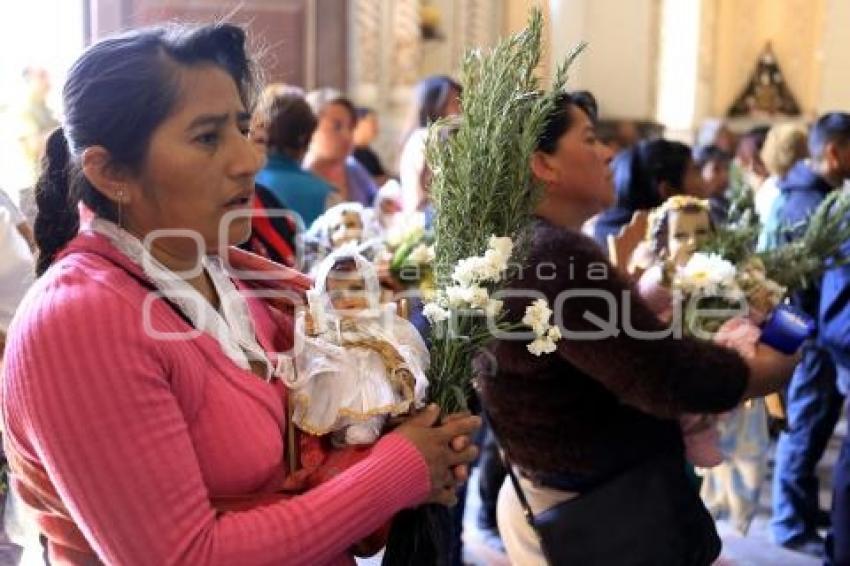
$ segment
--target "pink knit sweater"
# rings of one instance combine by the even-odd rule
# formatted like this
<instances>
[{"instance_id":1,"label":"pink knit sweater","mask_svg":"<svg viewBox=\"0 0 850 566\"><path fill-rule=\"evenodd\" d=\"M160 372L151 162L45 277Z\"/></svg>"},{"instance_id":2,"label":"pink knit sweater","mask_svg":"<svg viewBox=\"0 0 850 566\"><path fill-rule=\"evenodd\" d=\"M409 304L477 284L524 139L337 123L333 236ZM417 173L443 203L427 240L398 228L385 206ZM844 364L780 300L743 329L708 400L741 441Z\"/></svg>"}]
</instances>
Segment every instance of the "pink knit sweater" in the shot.
<instances>
[{"instance_id":1,"label":"pink knit sweater","mask_svg":"<svg viewBox=\"0 0 850 566\"><path fill-rule=\"evenodd\" d=\"M375 530L399 510L422 502L430 488L426 464L412 443L393 433L381 440L364 461L302 496L247 511L216 514L210 498L270 493L279 488L285 476L285 406L279 389L229 361L213 338L204 334L189 340L167 341L153 339L143 329L142 305L148 292L144 273L100 235L85 231L68 246L62 257L37 283L26 299L10 331L2 391L6 449L20 478L21 495L38 510L39 524L48 537L52 564L241 564L351 564L350 546ZM157 299L150 310L150 326L161 332L186 332L190 327L167 303ZM258 301L250 301L259 341L266 350L283 346L269 311Z\"/></svg>"}]
</instances>

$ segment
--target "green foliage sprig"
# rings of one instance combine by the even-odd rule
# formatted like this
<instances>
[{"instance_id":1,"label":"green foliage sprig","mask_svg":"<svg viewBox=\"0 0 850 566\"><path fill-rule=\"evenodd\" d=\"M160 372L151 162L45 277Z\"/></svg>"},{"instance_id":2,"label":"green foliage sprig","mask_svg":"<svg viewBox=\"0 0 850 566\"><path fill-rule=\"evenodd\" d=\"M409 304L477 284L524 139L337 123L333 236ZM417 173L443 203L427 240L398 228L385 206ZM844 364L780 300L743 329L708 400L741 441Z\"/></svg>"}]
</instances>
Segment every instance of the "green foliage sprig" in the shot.
<instances>
[{"instance_id":1,"label":"green foliage sprig","mask_svg":"<svg viewBox=\"0 0 850 566\"><path fill-rule=\"evenodd\" d=\"M540 59L543 18L539 9L533 9L525 30L502 41L491 51L472 50L464 60L461 77L463 118L454 122L441 120L430 128L425 156L433 174L431 193L437 212L435 220L435 282L438 289L450 285L453 271L459 260L483 254L492 235L511 237L515 245L511 263L513 269L523 264L527 255L529 228L542 191L530 172L530 160L557 97L564 89L568 69L585 45L578 46L559 67L550 90L543 93L536 71ZM447 412L464 408L471 383L472 359L479 347L489 339L486 320L480 317L457 317L435 324L431 345L430 397Z\"/></svg>"},{"instance_id":2,"label":"green foliage sprig","mask_svg":"<svg viewBox=\"0 0 850 566\"><path fill-rule=\"evenodd\" d=\"M800 237L778 247L758 254L764 263L768 276L790 290L799 290L807 288L821 276L828 268L846 264L850 259L842 254L842 248L850 239L850 193L837 190L828 195L806 221L784 230L800 234Z\"/></svg>"},{"instance_id":3,"label":"green foliage sprig","mask_svg":"<svg viewBox=\"0 0 850 566\"><path fill-rule=\"evenodd\" d=\"M748 220L755 212L747 209L739 218L745 220L718 228L714 235L703 247L703 251L716 253L736 265L742 265L752 256L759 258L765 266L766 275L774 281L787 288L791 292L807 288L829 268L847 263L850 259L842 254L842 246L850 240L850 193L837 190L829 194L806 220L795 225L780 228L784 234L798 236L772 249L755 252L761 224Z\"/></svg>"}]
</instances>

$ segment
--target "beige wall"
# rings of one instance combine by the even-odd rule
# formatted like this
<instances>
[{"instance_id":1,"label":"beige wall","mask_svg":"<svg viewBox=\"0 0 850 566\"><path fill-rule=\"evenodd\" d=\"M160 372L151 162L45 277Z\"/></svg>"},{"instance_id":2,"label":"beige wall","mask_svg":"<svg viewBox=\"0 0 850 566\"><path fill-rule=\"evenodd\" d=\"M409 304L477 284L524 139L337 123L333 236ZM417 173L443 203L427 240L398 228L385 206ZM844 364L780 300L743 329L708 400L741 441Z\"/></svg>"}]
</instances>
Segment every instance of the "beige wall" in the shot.
<instances>
[{"instance_id":1,"label":"beige wall","mask_svg":"<svg viewBox=\"0 0 850 566\"><path fill-rule=\"evenodd\" d=\"M826 0L706 0L716 3L716 12L713 63L713 93L711 111L716 115L724 114L743 88L754 68L758 55L770 40L784 74L804 113L811 113L818 104L817 100L820 82L820 49ZM838 56L844 66L847 58ZM841 4L848 5L847 0L837 0ZM845 36L847 19L843 19Z\"/></svg>"},{"instance_id":2,"label":"beige wall","mask_svg":"<svg viewBox=\"0 0 850 566\"><path fill-rule=\"evenodd\" d=\"M599 101L602 114L607 117L645 119L653 118L655 108L657 63L657 22L659 1L652 0L549 0L551 21L552 61L560 61L580 40L590 43L571 74L569 86L593 91Z\"/></svg>"},{"instance_id":3,"label":"beige wall","mask_svg":"<svg viewBox=\"0 0 850 566\"><path fill-rule=\"evenodd\" d=\"M835 110L850 111L850 31L847 26L850 21L850 0L826 0L823 39L821 45L820 60L822 64L820 71L820 80L815 97L818 112Z\"/></svg>"},{"instance_id":4,"label":"beige wall","mask_svg":"<svg viewBox=\"0 0 850 566\"><path fill-rule=\"evenodd\" d=\"M655 119L665 126L667 137L690 143L695 118L704 102L711 81L700 62L703 52L711 51L712 47L701 42L700 25L704 20L701 0L665 0L661 3L658 28L659 43L657 72L655 76L657 87L655 105Z\"/></svg>"},{"instance_id":5,"label":"beige wall","mask_svg":"<svg viewBox=\"0 0 850 566\"><path fill-rule=\"evenodd\" d=\"M764 46L771 42L790 87L807 118L827 110L850 110L850 0L548 0L551 28L551 60L560 60L579 40L589 41L589 47L572 74L570 86L591 89L600 100L603 113L616 117L651 118L669 114L664 97L687 97L688 116L676 116L672 127L683 132L699 124L704 118L724 115L745 85ZM674 29L661 30L662 6L671 6L680 11L691 5L699 22L691 37L676 37L689 26L673 22ZM525 8L534 0L507 0L506 25L516 29L522 26ZM671 49L679 57L686 51L698 59L683 67L686 72L671 72L664 66ZM671 46L665 38L677 38Z\"/></svg>"}]
</instances>

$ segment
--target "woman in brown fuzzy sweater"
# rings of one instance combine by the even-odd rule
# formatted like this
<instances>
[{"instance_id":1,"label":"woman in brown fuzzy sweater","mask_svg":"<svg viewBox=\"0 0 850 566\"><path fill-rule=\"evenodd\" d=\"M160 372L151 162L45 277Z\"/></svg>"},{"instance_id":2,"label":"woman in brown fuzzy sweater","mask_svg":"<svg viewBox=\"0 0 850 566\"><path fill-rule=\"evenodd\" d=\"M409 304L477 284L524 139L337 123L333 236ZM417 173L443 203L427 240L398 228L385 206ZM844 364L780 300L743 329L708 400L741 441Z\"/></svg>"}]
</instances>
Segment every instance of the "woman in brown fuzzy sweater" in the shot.
<instances>
[{"instance_id":1,"label":"woman in brown fuzzy sweater","mask_svg":"<svg viewBox=\"0 0 850 566\"><path fill-rule=\"evenodd\" d=\"M552 305L564 336L554 353L537 357L528 352L525 341L498 340L477 360L483 402L535 515L563 502L604 489L610 482L654 461L670 462L684 474L686 465L678 416L684 413L722 413L751 397L763 395L780 387L791 373L795 360L759 344L755 357L744 358L736 352L694 339L639 335L634 330L660 333L666 329L637 295L629 281L620 276L594 242L580 233L581 223L612 202L610 151L594 137L595 103L585 95L565 95L548 122L530 166L545 188L545 196L539 207L527 266L510 285L526 295L505 300L509 321L519 321L532 298L527 292L542 293ZM694 503L672 522L681 522L684 535L672 533L667 554L648 558L643 548L632 556L629 549L619 556L617 564L668 563L671 550L678 564L710 564L720 551L712 523L693 492ZM526 522L512 484L506 481L499 499L499 527L512 562L526 566L545 563L537 537ZM601 521L597 528L628 530L629 521L645 521L662 502L641 500L645 495L639 489L616 509L596 510L613 520L608 525ZM630 509L644 509L643 514L628 515ZM590 555L582 564L595 563ZM586 519L597 521L599 513Z\"/></svg>"}]
</instances>

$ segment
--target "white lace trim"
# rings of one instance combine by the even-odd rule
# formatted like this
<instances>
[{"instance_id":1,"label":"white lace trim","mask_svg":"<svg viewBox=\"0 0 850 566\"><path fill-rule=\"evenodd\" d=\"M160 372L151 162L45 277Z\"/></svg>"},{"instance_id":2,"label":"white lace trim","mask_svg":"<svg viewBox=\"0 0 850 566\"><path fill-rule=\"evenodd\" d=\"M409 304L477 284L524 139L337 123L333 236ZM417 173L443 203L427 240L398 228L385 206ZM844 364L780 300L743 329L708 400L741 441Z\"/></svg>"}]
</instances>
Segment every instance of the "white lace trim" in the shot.
<instances>
[{"instance_id":1,"label":"white lace trim","mask_svg":"<svg viewBox=\"0 0 850 566\"><path fill-rule=\"evenodd\" d=\"M139 239L112 222L98 218L91 223L92 229L108 238L115 247L141 268L163 296L179 308L197 330L204 332L215 338L224 353L240 368L251 371L249 360L264 363L267 380L276 374L265 352L257 341L254 325L245 298L238 290L217 256L204 256L201 261L214 286L220 302L220 311L216 310L197 290L151 255Z\"/></svg>"}]
</instances>

